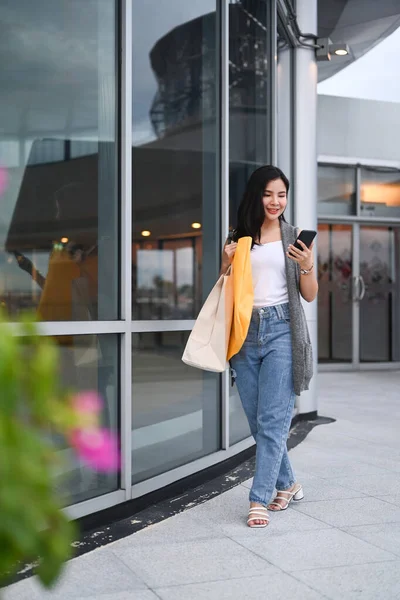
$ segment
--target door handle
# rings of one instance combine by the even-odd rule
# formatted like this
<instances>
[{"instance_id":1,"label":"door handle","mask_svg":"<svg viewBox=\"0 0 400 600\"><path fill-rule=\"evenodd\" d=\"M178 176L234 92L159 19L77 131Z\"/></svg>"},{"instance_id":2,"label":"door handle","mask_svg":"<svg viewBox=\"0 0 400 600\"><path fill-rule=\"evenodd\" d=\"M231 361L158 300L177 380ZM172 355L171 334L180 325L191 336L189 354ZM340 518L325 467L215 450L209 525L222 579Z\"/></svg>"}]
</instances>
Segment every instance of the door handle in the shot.
<instances>
[{"instance_id":1,"label":"door handle","mask_svg":"<svg viewBox=\"0 0 400 600\"><path fill-rule=\"evenodd\" d=\"M358 298L359 301L362 301L365 295L366 291L366 286L363 278L361 275L359 276L360 290Z\"/></svg>"},{"instance_id":2,"label":"door handle","mask_svg":"<svg viewBox=\"0 0 400 600\"><path fill-rule=\"evenodd\" d=\"M354 302L360 301L359 300L359 292L358 294L359 288L359 284L360 280L359 276L355 276L353 277L352 294L352 298Z\"/></svg>"}]
</instances>

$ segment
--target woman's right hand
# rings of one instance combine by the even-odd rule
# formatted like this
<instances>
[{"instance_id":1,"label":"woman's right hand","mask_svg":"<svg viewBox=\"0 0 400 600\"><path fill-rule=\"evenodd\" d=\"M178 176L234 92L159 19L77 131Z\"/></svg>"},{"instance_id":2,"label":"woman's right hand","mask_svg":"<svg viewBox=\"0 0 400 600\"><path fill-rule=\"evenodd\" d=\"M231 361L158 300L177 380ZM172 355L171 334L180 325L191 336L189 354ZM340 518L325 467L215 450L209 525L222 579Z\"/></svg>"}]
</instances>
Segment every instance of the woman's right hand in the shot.
<instances>
[{"instance_id":1,"label":"woman's right hand","mask_svg":"<svg viewBox=\"0 0 400 600\"><path fill-rule=\"evenodd\" d=\"M224 247L223 258L223 262L226 264L230 265L232 262L238 245L236 242L232 242Z\"/></svg>"}]
</instances>

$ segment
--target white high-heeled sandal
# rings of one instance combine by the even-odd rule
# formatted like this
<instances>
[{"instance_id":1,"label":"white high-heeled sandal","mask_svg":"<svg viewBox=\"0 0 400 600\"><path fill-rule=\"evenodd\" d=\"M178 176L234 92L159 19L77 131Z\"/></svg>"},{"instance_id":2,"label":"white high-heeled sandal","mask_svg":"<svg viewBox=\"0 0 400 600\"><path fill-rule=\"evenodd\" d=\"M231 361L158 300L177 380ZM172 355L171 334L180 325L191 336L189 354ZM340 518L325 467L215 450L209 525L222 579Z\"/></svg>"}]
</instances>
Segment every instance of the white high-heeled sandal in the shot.
<instances>
[{"instance_id":1,"label":"white high-heeled sandal","mask_svg":"<svg viewBox=\"0 0 400 600\"><path fill-rule=\"evenodd\" d=\"M251 528L264 528L268 525L270 520L269 517L268 512L266 508L262 506L258 506L250 508L248 515L247 525ZM259 520L267 521L262 524L249 525L252 521L256 521Z\"/></svg>"},{"instance_id":2,"label":"white high-heeled sandal","mask_svg":"<svg viewBox=\"0 0 400 600\"><path fill-rule=\"evenodd\" d=\"M287 509L292 500L295 501L299 501L304 498L304 494L302 486L299 483L299 487L293 491L289 491L281 490L283 491L278 491L274 501L268 504L268 508L272 506L276 506L280 508L277 509L269 509L275 512L283 511ZM283 506L280 502L276 502L276 500L282 500L286 502ZM285 494L288 496L283 496L280 494Z\"/></svg>"}]
</instances>

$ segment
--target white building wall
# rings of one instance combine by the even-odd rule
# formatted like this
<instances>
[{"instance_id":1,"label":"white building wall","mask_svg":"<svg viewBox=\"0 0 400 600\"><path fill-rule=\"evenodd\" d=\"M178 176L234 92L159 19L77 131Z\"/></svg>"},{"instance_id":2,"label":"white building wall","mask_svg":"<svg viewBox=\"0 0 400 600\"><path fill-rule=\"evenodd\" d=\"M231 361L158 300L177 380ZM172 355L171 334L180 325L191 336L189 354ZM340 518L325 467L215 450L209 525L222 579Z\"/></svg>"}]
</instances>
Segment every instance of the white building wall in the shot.
<instances>
[{"instance_id":1,"label":"white building wall","mask_svg":"<svg viewBox=\"0 0 400 600\"><path fill-rule=\"evenodd\" d=\"M329 156L373 160L388 162L396 161L400 164L400 104L393 102L388 102L322 95L318 95L317 137L317 147L318 157Z\"/></svg>"}]
</instances>

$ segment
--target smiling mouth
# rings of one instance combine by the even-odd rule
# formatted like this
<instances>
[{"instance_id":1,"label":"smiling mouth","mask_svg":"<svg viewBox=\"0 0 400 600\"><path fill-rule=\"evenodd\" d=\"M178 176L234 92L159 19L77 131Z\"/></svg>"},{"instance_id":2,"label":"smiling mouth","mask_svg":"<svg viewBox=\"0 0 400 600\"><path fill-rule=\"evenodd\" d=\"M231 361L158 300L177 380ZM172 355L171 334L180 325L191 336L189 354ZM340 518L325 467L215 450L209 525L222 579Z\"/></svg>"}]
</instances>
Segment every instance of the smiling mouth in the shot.
<instances>
[{"instance_id":1,"label":"smiling mouth","mask_svg":"<svg viewBox=\"0 0 400 600\"><path fill-rule=\"evenodd\" d=\"M278 208L267 208L267 211L270 212L274 214L278 212L279 212L280 209Z\"/></svg>"}]
</instances>

